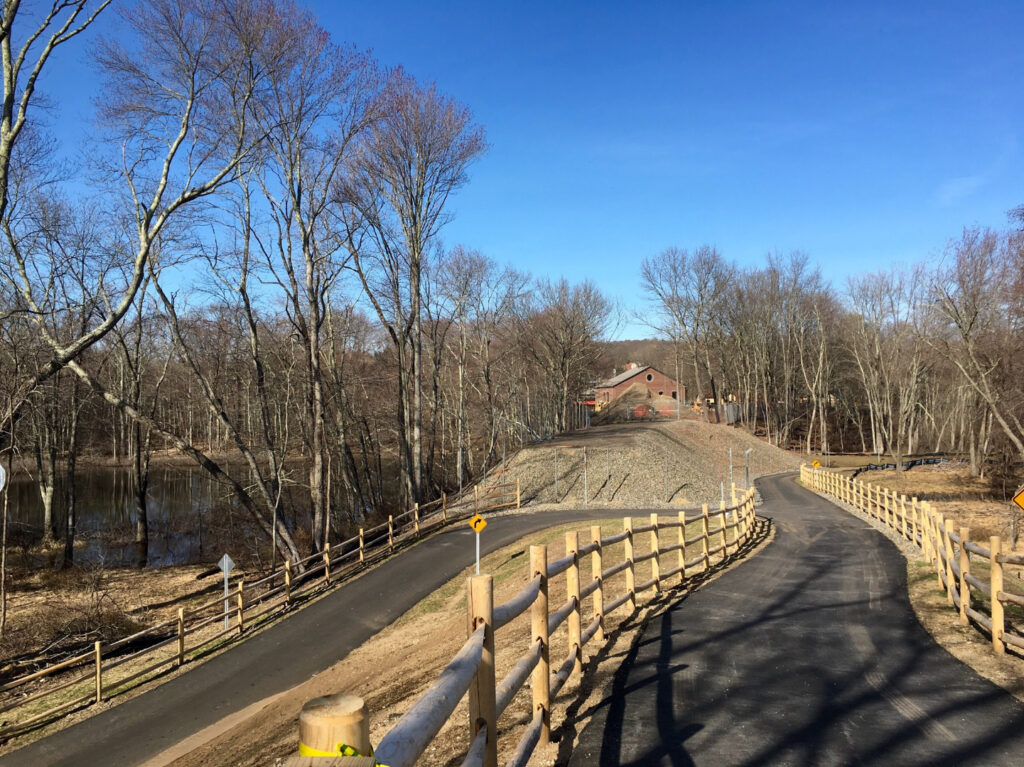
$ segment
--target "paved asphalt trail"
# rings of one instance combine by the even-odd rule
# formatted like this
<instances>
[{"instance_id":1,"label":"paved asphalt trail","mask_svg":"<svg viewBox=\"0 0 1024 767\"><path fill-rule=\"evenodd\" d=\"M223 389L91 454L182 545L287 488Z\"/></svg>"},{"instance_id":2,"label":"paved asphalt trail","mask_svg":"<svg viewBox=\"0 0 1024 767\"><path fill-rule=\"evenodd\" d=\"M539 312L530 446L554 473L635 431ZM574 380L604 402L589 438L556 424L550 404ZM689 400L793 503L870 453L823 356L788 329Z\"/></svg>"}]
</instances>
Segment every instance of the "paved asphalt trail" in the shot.
<instances>
[{"instance_id":1,"label":"paved asphalt trail","mask_svg":"<svg viewBox=\"0 0 1024 767\"><path fill-rule=\"evenodd\" d=\"M473 533L461 523L403 552L268 629L157 688L0 758L0 767L126 767L142 763L185 738L255 702L288 689L333 665L474 561ZM568 522L644 513L628 511L566 511L492 517L482 538L482 553L489 553L539 529Z\"/></svg>"},{"instance_id":2,"label":"paved asphalt trail","mask_svg":"<svg viewBox=\"0 0 1024 767\"><path fill-rule=\"evenodd\" d=\"M792 475L765 478L756 482L765 504L758 510L777 524L776 539L760 554L680 601L651 622L617 674L612 689L582 733L570 762L571 767L617 765L962 765L1024 765L1024 704L975 674L934 643L915 618L906 594L905 562L895 545L862 521L797 485Z\"/></svg>"}]
</instances>

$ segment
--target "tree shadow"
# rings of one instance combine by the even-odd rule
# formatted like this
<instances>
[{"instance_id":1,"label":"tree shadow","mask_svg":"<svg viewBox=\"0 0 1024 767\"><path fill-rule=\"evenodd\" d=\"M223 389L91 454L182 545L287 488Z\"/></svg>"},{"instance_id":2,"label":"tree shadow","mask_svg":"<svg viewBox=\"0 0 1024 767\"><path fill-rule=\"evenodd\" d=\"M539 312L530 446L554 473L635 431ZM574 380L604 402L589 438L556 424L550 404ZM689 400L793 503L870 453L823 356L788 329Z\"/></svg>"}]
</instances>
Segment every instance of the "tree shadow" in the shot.
<instances>
[{"instance_id":1,"label":"tree shadow","mask_svg":"<svg viewBox=\"0 0 1024 767\"><path fill-rule=\"evenodd\" d=\"M613 501L617 495L624 485L631 473L627 472L622 479L615 489L611 494L609 501Z\"/></svg>"},{"instance_id":2,"label":"tree shadow","mask_svg":"<svg viewBox=\"0 0 1024 767\"><path fill-rule=\"evenodd\" d=\"M1024 704L959 663L934 642L917 621L907 598L905 563L895 547L873 531L845 528L827 520L828 511L802 496L790 511L804 525L780 536L757 557L702 590L669 601L649 619L614 675L607 694L593 706L569 705L561 732L557 764L582 765L823 765L887 764L898 765L1024 764ZM593 685L595 670L589 668L582 683ZM578 733L581 721L591 721Z\"/></svg>"}]
</instances>

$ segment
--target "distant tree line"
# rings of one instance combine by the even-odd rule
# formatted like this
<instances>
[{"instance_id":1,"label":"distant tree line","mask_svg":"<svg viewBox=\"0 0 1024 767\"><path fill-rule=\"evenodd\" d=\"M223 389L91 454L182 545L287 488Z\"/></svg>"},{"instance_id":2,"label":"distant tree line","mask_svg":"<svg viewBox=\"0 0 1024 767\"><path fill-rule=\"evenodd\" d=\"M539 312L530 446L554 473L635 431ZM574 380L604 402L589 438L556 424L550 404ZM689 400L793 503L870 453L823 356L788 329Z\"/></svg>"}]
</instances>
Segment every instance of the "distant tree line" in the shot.
<instances>
[{"instance_id":1,"label":"distant tree line","mask_svg":"<svg viewBox=\"0 0 1024 767\"><path fill-rule=\"evenodd\" d=\"M99 41L94 58L103 82L87 168L67 168L37 112L35 89L53 51L71 43L108 4L83 0L34 10L6 2L0 32L5 80L0 132L0 447L9 467L15 452L31 463L45 511L44 536L64 543L64 563L73 562L76 531L75 467L84 455L110 458L131 467L140 566L145 563L148 539L146 501L152 456L166 450L185 456L217 480L286 558L322 549L331 526L424 501L459 487L500 459L507 447L566 429L574 398L593 377L594 345L607 329L613 306L590 283L538 280L465 248L445 248L439 235L451 216L449 201L486 147L484 133L464 105L400 69L384 69L365 52L333 41L310 12L288 0L149 0L119 7L118 32Z\"/></svg>"},{"instance_id":2,"label":"distant tree line","mask_svg":"<svg viewBox=\"0 0 1024 767\"><path fill-rule=\"evenodd\" d=\"M736 402L742 422L779 446L823 451L855 451L892 454L898 464L910 452L950 452L968 457L972 474L992 476L1012 492L1024 464L1024 207L1010 211L1012 226L1003 231L969 228L931 262L856 276L841 289L831 287L804 254L769 255L763 268L739 268L710 245L691 251L672 248L642 263L642 288L652 307L650 323L671 346L692 384L690 395L715 401L710 417L721 419L727 403Z\"/></svg>"}]
</instances>

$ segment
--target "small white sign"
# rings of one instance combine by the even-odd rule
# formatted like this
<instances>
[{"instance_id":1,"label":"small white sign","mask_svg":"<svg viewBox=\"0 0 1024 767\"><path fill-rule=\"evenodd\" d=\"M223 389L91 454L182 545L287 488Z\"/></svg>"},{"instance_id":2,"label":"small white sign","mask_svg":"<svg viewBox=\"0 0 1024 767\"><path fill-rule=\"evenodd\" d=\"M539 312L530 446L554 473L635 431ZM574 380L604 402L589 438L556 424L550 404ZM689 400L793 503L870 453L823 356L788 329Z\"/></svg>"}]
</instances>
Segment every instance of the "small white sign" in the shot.
<instances>
[{"instance_id":1,"label":"small white sign","mask_svg":"<svg viewBox=\"0 0 1024 767\"><path fill-rule=\"evenodd\" d=\"M0 491L2 491L6 484L6 472L2 465L0 465Z\"/></svg>"},{"instance_id":2,"label":"small white sign","mask_svg":"<svg viewBox=\"0 0 1024 767\"><path fill-rule=\"evenodd\" d=\"M218 565L222 572L224 577L224 627L226 632L229 628L229 613L230 609L229 600L229 573L236 565L226 552L219 561Z\"/></svg>"}]
</instances>

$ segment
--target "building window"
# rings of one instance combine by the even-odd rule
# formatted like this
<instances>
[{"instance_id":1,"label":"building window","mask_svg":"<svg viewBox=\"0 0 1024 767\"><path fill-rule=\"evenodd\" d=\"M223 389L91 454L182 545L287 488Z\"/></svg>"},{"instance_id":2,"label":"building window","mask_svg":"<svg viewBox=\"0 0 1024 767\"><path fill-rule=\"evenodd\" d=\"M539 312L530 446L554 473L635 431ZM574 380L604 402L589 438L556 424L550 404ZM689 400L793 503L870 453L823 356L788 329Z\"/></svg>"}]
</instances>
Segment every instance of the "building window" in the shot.
<instances>
[{"instance_id":1,"label":"building window","mask_svg":"<svg viewBox=\"0 0 1024 767\"><path fill-rule=\"evenodd\" d=\"M653 375L649 373L650 374L647 374L646 379L649 383L650 382L653 380Z\"/></svg>"},{"instance_id":2,"label":"building window","mask_svg":"<svg viewBox=\"0 0 1024 767\"><path fill-rule=\"evenodd\" d=\"M658 396L663 396L664 392L663 391L659 391L658 394Z\"/></svg>"},{"instance_id":3,"label":"building window","mask_svg":"<svg viewBox=\"0 0 1024 767\"><path fill-rule=\"evenodd\" d=\"M671 394L672 399L677 399L677 393L676 391L672 391Z\"/></svg>"}]
</instances>

